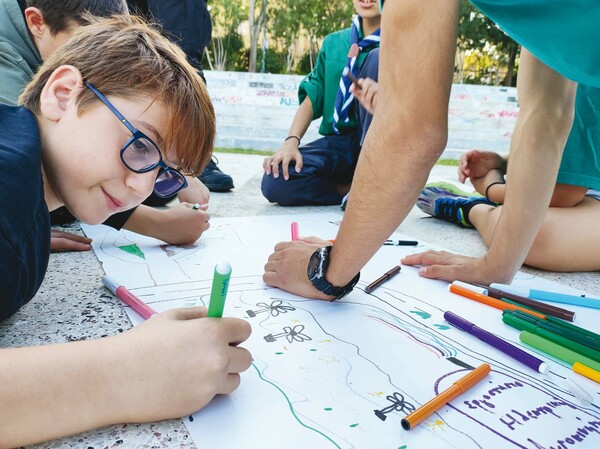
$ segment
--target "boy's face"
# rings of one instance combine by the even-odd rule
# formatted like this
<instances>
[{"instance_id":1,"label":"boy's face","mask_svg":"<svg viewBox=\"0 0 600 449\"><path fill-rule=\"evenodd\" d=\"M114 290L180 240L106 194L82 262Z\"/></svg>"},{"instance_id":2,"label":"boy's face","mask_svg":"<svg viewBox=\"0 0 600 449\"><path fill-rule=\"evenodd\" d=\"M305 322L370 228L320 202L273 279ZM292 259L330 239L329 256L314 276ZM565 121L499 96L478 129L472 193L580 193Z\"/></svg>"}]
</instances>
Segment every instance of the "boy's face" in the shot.
<instances>
[{"instance_id":1,"label":"boy's face","mask_svg":"<svg viewBox=\"0 0 600 449\"><path fill-rule=\"evenodd\" d=\"M363 18L369 19L378 17L381 15L378 3L378 0L353 0L353 4L356 12L358 14Z\"/></svg>"},{"instance_id":2,"label":"boy's face","mask_svg":"<svg viewBox=\"0 0 600 449\"><path fill-rule=\"evenodd\" d=\"M120 150L132 134L104 104L98 101L78 117L75 101L76 94L84 88L80 84L72 89L58 86L56 90L48 89L49 81L42 95L42 112L38 118L42 132L43 162L45 177L45 196L51 209L63 204L78 218L87 223L94 224L101 223L114 213L130 209L138 205L152 193L158 169L143 174L131 172L120 160ZM114 106L136 127L160 146L165 132L167 109L164 104L140 96L133 100L109 97ZM168 165L176 167L177 163L171 158L163 152L163 158Z\"/></svg>"}]
</instances>

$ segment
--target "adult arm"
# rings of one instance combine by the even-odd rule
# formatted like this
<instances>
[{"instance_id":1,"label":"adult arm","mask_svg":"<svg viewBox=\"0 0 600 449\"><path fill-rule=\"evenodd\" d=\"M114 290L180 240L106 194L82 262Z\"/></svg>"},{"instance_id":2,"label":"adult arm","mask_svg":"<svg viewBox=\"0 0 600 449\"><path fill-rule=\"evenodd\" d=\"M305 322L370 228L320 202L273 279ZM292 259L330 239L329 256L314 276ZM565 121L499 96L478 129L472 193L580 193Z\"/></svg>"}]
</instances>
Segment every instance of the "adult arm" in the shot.
<instances>
[{"instance_id":1,"label":"adult arm","mask_svg":"<svg viewBox=\"0 0 600 449\"><path fill-rule=\"evenodd\" d=\"M428 265L419 271L425 277L485 283L496 282L509 283L522 264L530 249L544 219L552 196L564 147L573 122L575 96L577 84L568 80L538 60L523 48L521 55L518 79L518 90L520 109L512 140L507 170L510 176L505 195L505 202L487 254L479 259L443 253L428 252L404 258L402 263Z\"/></svg>"},{"instance_id":2,"label":"adult arm","mask_svg":"<svg viewBox=\"0 0 600 449\"><path fill-rule=\"evenodd\" d=\"M250 336L250 326L242 320L230 318L206 319L206 309L190 308L169 311L158 315L122 335L95 340L35 347L0 349L0 447L14 447L48 440L111 424L137 422L149 422L189 415L203 407L217 394L226 394L238 387L240 380L239 373L250 366L251 356L248 351L237 346Z\"/></svg>"},{"instance_id":3,"label":"adult arm","mask_svg":"<svg viewBox=\"0 0 600 449\"><path fill-rule=\"evenodd\" d=\"M382 17L382 28L379 91L376 113L364 143L350 192L349 201L332 253L326 279L334 285L346 285L367 262L403 220L413 206L426 181L429 171L445 147L447 136L447 115L456 43L456 31L458 16L458 1L406 0L401 2L389 2ZM265 267L264 282L309 297L323 297L308 281L306 271L309 257L315 246L295 242L279 244Z\"/></svg>"}]
</instances>

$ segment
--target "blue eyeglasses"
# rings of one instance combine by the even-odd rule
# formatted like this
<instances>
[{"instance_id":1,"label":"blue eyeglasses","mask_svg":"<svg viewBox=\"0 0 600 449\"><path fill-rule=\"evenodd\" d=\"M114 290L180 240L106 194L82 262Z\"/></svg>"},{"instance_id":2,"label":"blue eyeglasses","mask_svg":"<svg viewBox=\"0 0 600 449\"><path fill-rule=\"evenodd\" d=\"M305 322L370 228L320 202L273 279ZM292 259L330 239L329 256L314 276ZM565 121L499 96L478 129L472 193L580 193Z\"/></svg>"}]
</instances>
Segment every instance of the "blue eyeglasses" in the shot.
<instances>
[{"instance_id":1,"label":"blue eyeglasses","mask_svg":"<svg viewBox=\"0 0 600 449\"><path fill-rule=\"evenodd\" d=\"M120 157L124 165L131 171L137 173L145 173L160 167L160 171L155 181L154 187L154 191L157 196L165 198L174 194L187 186L188 184L184 176L177 170L170 167L163 161L161 153L157 145L148 137L142 132L137 129L116 109L112 103L89 82L84 83L111 111L128 130L132 133L132 137L122 146L120 153Z\"/></svg>"}]
</instances>

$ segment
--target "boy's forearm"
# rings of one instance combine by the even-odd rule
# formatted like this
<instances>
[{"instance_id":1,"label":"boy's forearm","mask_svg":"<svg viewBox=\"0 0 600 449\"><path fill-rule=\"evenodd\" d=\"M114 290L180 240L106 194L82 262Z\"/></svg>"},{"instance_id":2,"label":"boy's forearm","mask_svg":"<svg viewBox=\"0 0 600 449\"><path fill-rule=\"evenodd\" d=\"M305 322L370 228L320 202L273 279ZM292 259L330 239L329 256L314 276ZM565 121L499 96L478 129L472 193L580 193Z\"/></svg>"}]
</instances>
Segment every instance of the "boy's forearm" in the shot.
<instances>
[{"instance_id":1,"label":"boy's forearm","mask_svg":"<svg viewBox=\"0 0 600 449\"><path fill-rule=\"evenodd\" d=\"M140 234L154 237L164 241L168 241L168 235L163 230L161 226L159 225L162 211L142 204L137 207L123 227L128 230Z\"/></svg>"},{"instance_id":2,"label":"boy's forearm","mask_svg":"<svg viewBox=\"0 0 600 449\"><path fill-rule=\"evenodd\" d=\"M120 414L119 405L114 399L120 396L118 392L108 390L108 385L117 385L111 378L110 368L115 364L108 342L111 338L106 339L36 347L0 349L0 437L0 447L11 447L45 441L122 421L124 417Z\"/></svg>"},{"instance_id":3,"label":"boy's forearm","mask_svg":"<svg viewBox=\"0 0 600 449\"><path fill-rule=\"evenodd\" d=\"M289 135L297 136L298 138L302 139L311 123L313 118L313 110L312 103L308 95L301 104L295 115L289 130Z\"/></svg>"}]
</instances>

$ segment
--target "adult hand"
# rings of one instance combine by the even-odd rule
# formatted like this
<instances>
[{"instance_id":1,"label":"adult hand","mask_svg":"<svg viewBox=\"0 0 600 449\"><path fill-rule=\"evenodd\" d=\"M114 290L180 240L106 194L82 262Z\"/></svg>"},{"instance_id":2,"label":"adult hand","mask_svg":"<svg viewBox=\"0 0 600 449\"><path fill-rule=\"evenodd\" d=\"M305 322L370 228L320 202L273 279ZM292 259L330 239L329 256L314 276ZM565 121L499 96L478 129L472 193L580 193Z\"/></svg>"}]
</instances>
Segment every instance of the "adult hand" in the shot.
<instances>
[{"instance_id":1,"label":"adult hand","mask_svg":"<svg viewBox=\"0 0 600 449\"><path fill-rule=\"evenodd\" d=\"M180 202L194 203L203 204L208 204L210 196L210 191L198 178L185 176L188 183L188 187L180 191L177 195Z\"/></svg>"},{"instance_id":2,"label":"adult hand","mask_svg":"<svg viewBox=\"0 0 600 449\"><path fill-rule=\"evenodd\" d=\"M110 338L110 344L106 345L110 366L103 367L113 386L114 396L107 399L108 405L118 416L118 422L149 422L186 416L202 408L209 403L216 394L229 394L240 385L240 373L248 369L252 360L250 351L237 346L249 337L252 329L247 322L234 318L206 319L206 309L198 307L172 310L156 315L142 324L119 336Z\"/></svg>"},{"instance_id":3,"label":"adult hand","mask_svg":"<svg viewBox=\"0 0 600 449\"><path fill-rule=\"evenodd\" d=\"M464 183L467 178L480 178L485 176L491 170L500 170L503 175L506 171L506 160L497 153L487 151L471 150L462 154L459 161L458 174L459 182Z\"/></svg>"},{"instance_id":4,"label":"adult hand","mask_svg":"<svg viewBox=\"0 0 600 449\"><path fill-rule=\"evenodd\" d=\"M357 100L372 116L375 111L378 93L378 83L370 78L362 78L358 80L358 88L354 82L350 88L350 92L352 92Z\"/></svg>"},{"instance_id":5,"label":"adult hand","mask_svg":"<svg viewBox=\"0 0 600 449\"><path fill-rule=\"evenodd\" d=\"M308 298L330 300L333 298L324 294L315 288L307 277L307 270L310 257L317 249L332 244L328 241L322 240L315 237L309 237L290 242L284 242L278 243L275 247L275 251L269 257L264 269L263 280L267 285L283 289L291 293L299 295Z\"/></svg>"},{"instance_id":6,"label":"adult hand","mask_svg":"<svg viewBox=\"0 0 600 449\"><path fill-rule=\"evenodd\" d=\"M279 164L281 164L281 169L283 176L286 181L289 179L289 165L293 160L295 163L295 171L300 174L303 164L302 156L299 150L299 141L294 138L285 141L278 152L274 156L265 158L263 162L263 167L264 171L268 176L272 173L274 178L278 178L280 174L279 169Z\"/></svg>"},{"instance_id":7,"label":"adult hand","mask_svg":"<svg viewBox=\"0 0 600 449\"><path fill-rule=\"evenodd\" d=\"M424 252L410 255L401 259L401 263L407 265L423 265L418 270L419 275L426 278L446 280L450 282L457 280L470 283L478 283L487 285L492 282L503 282L504 280L494 279L494 268L489 266L489 264L484 257L478 258L455 254L444 251L437 251L429 250Z\"/></svg>"},{"instance_id":8,"label":"adult hand","mask_svg":"<svg viewBox=\"0 0 600 449\"><path fill-rule=\"evenodd\" d=\"M51 252L85 251L89 251L92 247L91 244L92 240L86 237L62 231L51 229Z\"/></svg>"}]
</instances>

